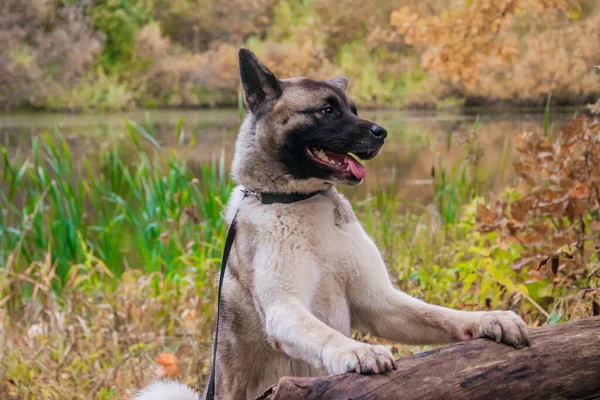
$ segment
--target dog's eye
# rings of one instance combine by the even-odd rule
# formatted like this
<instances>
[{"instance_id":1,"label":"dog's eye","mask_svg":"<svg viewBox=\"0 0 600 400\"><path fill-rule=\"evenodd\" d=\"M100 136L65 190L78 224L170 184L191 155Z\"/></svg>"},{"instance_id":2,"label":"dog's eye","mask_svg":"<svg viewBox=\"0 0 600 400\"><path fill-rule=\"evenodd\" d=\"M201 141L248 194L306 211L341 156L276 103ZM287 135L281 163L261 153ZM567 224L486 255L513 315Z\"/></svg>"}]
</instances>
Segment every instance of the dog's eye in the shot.
<instances>
[{"instance_id":1,"label":"dog's eye","mask_svg":"<svg viewBox=\"0 0 600 400\"><path fill-rule=\"evenodd\" d=\"M334 113L334 111L332 107L327 107L321 110L322 115L323 114L326 115L330 115Z\"/></svg>"}]
</instances>

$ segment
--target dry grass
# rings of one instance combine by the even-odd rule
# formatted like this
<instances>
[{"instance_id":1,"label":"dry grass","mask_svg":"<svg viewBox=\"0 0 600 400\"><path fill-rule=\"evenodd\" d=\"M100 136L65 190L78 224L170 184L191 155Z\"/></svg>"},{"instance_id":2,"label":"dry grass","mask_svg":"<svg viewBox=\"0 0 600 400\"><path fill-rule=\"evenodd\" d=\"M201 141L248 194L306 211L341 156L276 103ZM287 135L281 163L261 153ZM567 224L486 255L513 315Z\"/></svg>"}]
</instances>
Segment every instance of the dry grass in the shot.
<instances>
[{"instance_id":1,"label":"dry grass","mask_svg":"<svg viewBox=\"0 0 600 400\"><path fill-rule=\"evenodd\" d=\"M127 399L147 381L161 375L154 358L164 352L177 355L180 381L202 388L208 372L213 292L201 293L194 283L193 275L179 282L167 281L158 274L143 275L136 271L125 273L114 290L106 285L87 285L85 276L76 276L57 298L47 283L54 271L49 258L33 266L30 271L18 278L30 281L40 280L36 300L17 310L0 310L0 399Z\"/></svg>"}]
</instances>

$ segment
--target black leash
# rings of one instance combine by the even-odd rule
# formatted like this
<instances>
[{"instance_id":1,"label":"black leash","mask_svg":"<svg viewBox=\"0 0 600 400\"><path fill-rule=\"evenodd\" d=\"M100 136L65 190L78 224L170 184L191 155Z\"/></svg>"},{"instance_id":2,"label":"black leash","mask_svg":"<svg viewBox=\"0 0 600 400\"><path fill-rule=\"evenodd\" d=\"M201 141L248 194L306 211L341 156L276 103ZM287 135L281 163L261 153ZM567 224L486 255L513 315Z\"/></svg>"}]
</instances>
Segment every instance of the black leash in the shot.
<instances>
[{"instance_id":1,"label":"black leash","mask_svg":"<svg viewBox=\"0 0 600 400\"><path fill-rule=\"evenodd\" d=\"M218 291L218 309L214 335L211 372L206 392L205 400L214 400L215 396L215 386L216 364L217 347L220 317L221 311L221 295L226 267L234 240L237 226L237 219L243 200L250 196L257 198L263 205L278 203L288 204L307 199L319 194L324 193L326 189L313 192L307 194L297 193L280 193L254 192L243 188L244 195L231 223L227 236L223 252Z\"/></svg>"}]
</instances>

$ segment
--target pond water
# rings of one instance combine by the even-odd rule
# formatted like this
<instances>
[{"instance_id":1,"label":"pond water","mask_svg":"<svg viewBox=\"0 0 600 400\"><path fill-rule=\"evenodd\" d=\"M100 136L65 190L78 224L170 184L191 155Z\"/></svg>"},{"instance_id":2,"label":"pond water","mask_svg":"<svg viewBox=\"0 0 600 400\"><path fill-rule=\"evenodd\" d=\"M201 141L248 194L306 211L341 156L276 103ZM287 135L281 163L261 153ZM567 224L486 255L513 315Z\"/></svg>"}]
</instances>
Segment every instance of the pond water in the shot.
<instances>
[{"instance_id":1,"label":"pond water","mask_svg":"<svg viewBox=\"0 0 600 400\"><path fill-rule=\"evenodd\" d=\"M473 128L475 120L479 117L478 137L483 150L480 166L488 190L497 192L517 179L511 165L517 156L514 148L516 135L524 131L542 131L544 122L543 112L508 110L494 111L484 110L461 113L421 112L411 112L390 110L361 111L361 116L378 123L388 129L388 138L383 152L375 159L366 163L367 175L363 185L344 191L353 199L362 199L377 188L395 185L397 195L408 203L428 204L433 198L432 165L438 172L443 165L449 171L465 152L465 139ZM68 139L75 162L90 154L118 146L135 151L125 127L125 120L130 119L144 126L148 115L154 125L155 137L161 145L161 153L170 158L172 150L177 148L176 132L179 119L183 115L183 127L187 136L195 135L195 145L185 155L193 169L205 161L220 157L223 152L229 165L234 141L239 124L238 110L221 109L217 110L158 110L108 114L92 114L6 113L0 114L0 143L8 143L9 153L20 151L26 153L30 147L32 135L39 135L46 131L52 132L58 130ZM556 130L572 116L576 110L553 110L551 121Z\"/></svg>"}]
</instances>

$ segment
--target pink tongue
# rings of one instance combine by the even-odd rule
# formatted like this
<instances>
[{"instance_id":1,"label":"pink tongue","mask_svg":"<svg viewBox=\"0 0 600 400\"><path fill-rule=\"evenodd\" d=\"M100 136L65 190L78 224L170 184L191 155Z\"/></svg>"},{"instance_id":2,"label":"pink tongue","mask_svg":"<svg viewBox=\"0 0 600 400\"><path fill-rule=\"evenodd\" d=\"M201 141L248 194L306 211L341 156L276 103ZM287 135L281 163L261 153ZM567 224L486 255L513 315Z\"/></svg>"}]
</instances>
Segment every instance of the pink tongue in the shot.
<instances>
[{"instance_id":1,"label":"pink tongue","mask_svg":"<svg viewBox=\"0 0 600 400\"><path fill-rule=\"evenodd\" d=\"M357 161L352 157L347 155L345 155L344 159L344 163L349 164L350 170L354 176L358 179L363 179L366 174L366 171L364 166Z\"/></svg>"}]
</instances>

